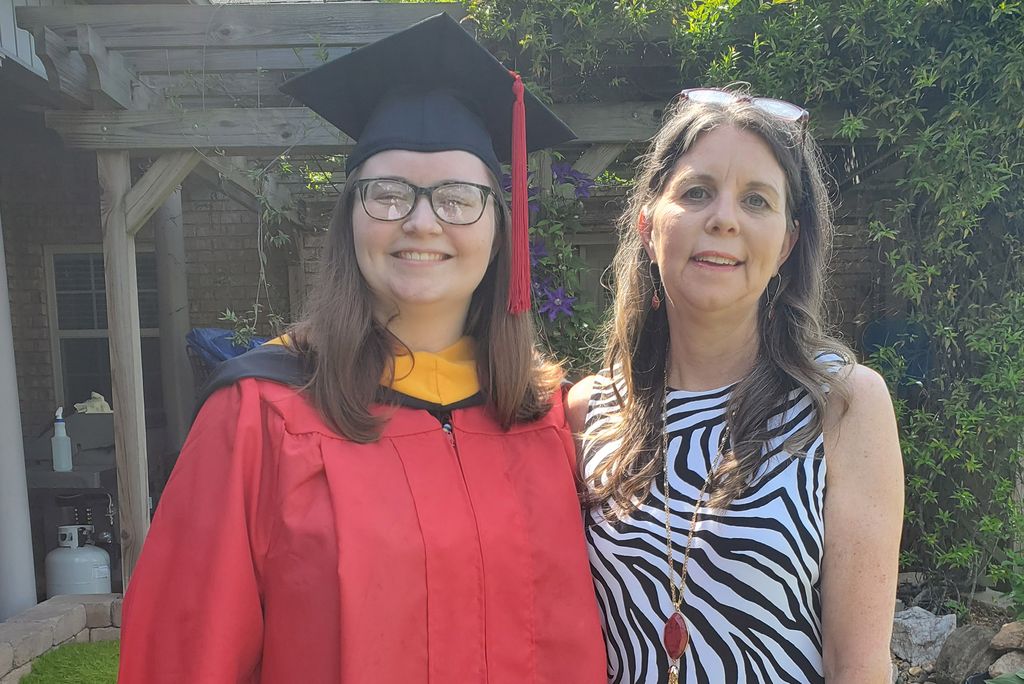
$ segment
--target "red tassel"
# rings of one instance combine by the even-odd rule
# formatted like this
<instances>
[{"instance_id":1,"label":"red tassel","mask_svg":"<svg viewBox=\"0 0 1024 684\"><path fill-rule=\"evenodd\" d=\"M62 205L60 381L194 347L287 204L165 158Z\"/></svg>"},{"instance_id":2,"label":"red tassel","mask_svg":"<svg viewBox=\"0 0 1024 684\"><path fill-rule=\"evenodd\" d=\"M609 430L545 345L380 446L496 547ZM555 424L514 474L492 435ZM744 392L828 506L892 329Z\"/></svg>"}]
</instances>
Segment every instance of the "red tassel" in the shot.
<instances>
[{"instance_id":1,"label":"red tassel","mask_svg":"<svg viewBox=\"0 0 1024 684\"><path fill-rule=\"evenodd\" d=\"M510 313L516 314L531 310L531 282L529 252L529 220L525 105L524 100L525 90L520 75L512 71L514 100L512 115L511 191L512 233L511 275L508 307Z\"/></svg>"}]
</instances>

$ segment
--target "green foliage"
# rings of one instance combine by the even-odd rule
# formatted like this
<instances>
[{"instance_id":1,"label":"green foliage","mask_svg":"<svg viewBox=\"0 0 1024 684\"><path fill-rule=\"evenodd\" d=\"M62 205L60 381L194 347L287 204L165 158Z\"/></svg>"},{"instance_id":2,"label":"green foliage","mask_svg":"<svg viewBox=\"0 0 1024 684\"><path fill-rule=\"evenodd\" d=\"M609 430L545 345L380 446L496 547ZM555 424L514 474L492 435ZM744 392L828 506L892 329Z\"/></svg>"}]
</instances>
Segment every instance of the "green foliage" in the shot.
<instances>
[{"instance_id":1,"label":"green foliage","mask_svg":"<svg viewBox=\"0 0 1024 684\"><path fill-rule=\"evenodd\" d=\"M544 245L532 262L532 278L534 282L534 308L537 325L543 344L553 356L564 363L570 375L575 377L595 371L600 359L596 338L602 313L593 302L582 302L579 297L580 289L580 276L587 266L572 243L572 236L579 228L579 217L582 211L581 200L553 193L540 198L540 218L531 224L531 240L534 245ZM571 300L571 314L551 316L545 314L545 300L560 287Z\"/></svg>"},{"instance_id":2,"label":"green foliage","mask_svg":"<svg viewBox=\"0 0 1024 684\"><path fill-rule=\"evenodd\" d=\"M284 327L285 323L283 317L271 311L264 315L265 325L261 325L260 318L264 307L257 299L247 311L237 312L227 307L219 316L219 320L230 324L232 328L231 342L235 346L242 349L247 349L252 346L254 338L260 335L260 331L268 327L274 335L279 334Z\"/></svg>"},{"instance_id":3,"label":"green foliage","mask_svg":"<svg viewBox=\"0 0 1024 684\"><path fill-rule=\"evenodd\" d=\"M1004 558L993 566L991 573L993 579L1008 588L1008 593L1013 605L1016 619L1020 620L1024 619L1024 553L1010 549L1006 549ZM1020 520L1015 525L1020 526Z\"/></svg>"},{"instance_id":4,"label":"green foliage","mask_svg":"<svg viewBox=\"0 0 1024 684\"><path fill-rule=\"evenodd\" d=\"M651 83L634 83L629 58L654 52L669 55L679 69L675 87L747 81L755 92L802 103L812 110L812 128L821 126L824 111L840 112L835 129L815 131L891 158L897 166L892 181L867 195L868 228L890 275L899 315L922 327L931 349L926 377L909 382L900 349L883 349L869 361L884 372L894 392L907 471L907 502L902 568L930 573L936 607L987 577L1014 591L1018 611L1024 610L1024 563L1012 550L1024 543L1024 518L1015 488L1024 455L1024 205L1024 3L1020 0L693 0L683 3L654 0L471 0L469 12L508 60L565 99L623 99L651 93Z\"/></svg>"},{"instance_id":5,"label":"green foliage","mask_svg":"<svg viewBox=\"0 0 1024 684\"><path fill-rule=\"evenodd\" d=\"M76 644L67 644L45 654L33 664L31 672L22 679L23 684L63 684L71 682L78 684L114 684L117 679L119 660L119 641Z\"/></svg>"},{"instance_id":6,"label":"green foliage","mask_svg":"<svg viewBox=\"0 0 1024 684\"><path fill-rule=\"evenodd\" d=\"M1023 670L1014 674L1009 674L1000 676L993 679L987 679L985 684L1024 684L1024 670Z\"/></svg>"}]
</instances>

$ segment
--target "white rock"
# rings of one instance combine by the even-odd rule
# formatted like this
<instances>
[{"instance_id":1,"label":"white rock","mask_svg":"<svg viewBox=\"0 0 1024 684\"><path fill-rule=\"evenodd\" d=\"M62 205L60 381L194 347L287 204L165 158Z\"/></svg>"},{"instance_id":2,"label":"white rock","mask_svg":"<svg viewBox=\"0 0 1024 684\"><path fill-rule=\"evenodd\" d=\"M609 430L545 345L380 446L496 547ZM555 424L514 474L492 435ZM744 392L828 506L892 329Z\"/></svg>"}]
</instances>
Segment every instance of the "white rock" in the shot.
<instances>
[{"instance_id":1,"label":"white rock","mask_svg":"<svg viewBox=\"0 0 1024 684\"><path fill-rule=\"evenodd\" d=\"M891 644L892 653L913 665L922 665L935 661L946 639L956 628L956 615L937 616L922 608L916 606L895 614Z\"/></svg>"}]
</instances>

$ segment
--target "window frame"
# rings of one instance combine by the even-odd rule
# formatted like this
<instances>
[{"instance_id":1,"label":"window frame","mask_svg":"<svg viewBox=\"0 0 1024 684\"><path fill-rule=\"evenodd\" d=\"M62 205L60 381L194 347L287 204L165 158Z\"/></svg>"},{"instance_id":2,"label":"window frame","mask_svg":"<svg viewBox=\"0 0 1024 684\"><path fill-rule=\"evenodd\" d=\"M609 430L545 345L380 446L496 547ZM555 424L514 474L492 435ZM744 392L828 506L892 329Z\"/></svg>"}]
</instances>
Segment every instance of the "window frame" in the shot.
<instances>
[{"instance_id":1,"label":"window frame","mask_svg":"<svg viewBox=\"0 0 1024 684\"><path fill-rule=\"evenodd\" d=\"M82 244L52 244L43 246L44 266L47 299L45 303L46 317L49 326L50 352L53 371L53 388L56 401L60 405L65 401L64 384L64 370L61 343L64 339L107 339L109 344L109 328L86 330L63 330L59 328L57 295L56 290L56 272L54 260L57 256L77 254L99 254L105 257L102 244L92 243ZM150 243L136 243L136 254L148 254L155 253L155 246ZM140 328L142 338L159 338L159 328ZM112 397L105 397L112 403Z\"/></svg>"}]
</instances>

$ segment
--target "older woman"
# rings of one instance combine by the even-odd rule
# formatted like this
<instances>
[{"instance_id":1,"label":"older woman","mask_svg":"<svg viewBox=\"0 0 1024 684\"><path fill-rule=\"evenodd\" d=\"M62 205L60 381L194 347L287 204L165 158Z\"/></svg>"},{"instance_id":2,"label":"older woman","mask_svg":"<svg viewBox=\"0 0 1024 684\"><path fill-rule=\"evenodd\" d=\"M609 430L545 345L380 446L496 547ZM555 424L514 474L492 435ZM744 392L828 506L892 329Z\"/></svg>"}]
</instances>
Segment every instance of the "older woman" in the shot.
<instances>
[{"instance_id":1,"label":"older woman","mask_svg":"<svg viewBox=\"0 0 1024 684\"><path fill-rule=\"evenodd\" d=\"M878 684L890 682L889 650L903 504L902 465L891 401L883 381L824 331L822 285L833 231L817 148L806 129L807 112L791 104L730 91L701 89L684 91L654 139L632 192L615 263L615 303L604 372L579 383L570 394L570 418L582 439L582 462L590 503L587 534L613 682L810 682Z\"/></svg>"},{"instance_id":2,"label":"older woman","mask_svg":"<svg viewBox=\"0 0 1024 684\"><path fill-rule=\"evenodd\" d=\"M125 601L120 683L426 684L432 682L479 684L591 684L604 680L605 658L573 475L575 452L561 403L559 370L537 356L529 310L524 185L514 192L511 221L498 186L499 158L513 160L513 176L525 182L525 118L535 146L571 138L571 133L450 18L441 15L318 68L285 88L359 142L347 159L348 178L338 201L324 253L321 278L306 315L284 342L246 354L220 371L164 493Z\"/></svg>"}]
</instances>

